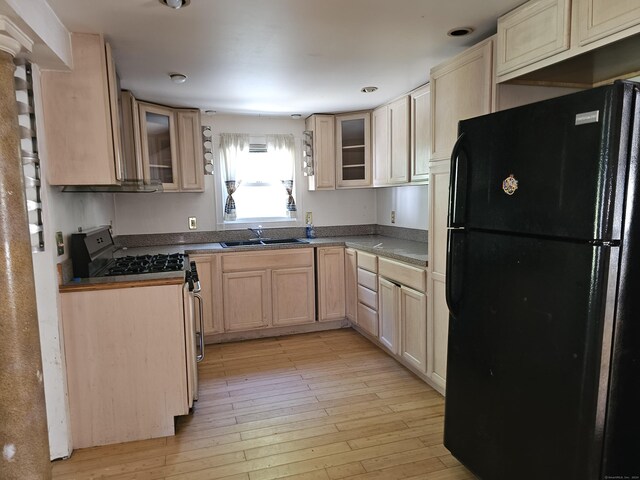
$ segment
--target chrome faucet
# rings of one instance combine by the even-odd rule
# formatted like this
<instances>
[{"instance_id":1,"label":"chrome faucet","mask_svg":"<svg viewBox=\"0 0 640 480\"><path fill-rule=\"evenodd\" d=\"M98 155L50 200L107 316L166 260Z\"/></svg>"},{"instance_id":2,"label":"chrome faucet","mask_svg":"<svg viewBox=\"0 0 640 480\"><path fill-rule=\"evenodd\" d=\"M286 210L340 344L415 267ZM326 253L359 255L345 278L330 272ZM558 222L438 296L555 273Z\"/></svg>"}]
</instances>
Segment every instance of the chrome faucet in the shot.
<instances>
[{"instance_id":1,"label":"chrome faucet","mask_svg":"<svg viewBox=\"0 0 640 480\"><path fill-rule=\"evenodd\" d=\"M262 239L263 232L263 228L262 225L258 225L257 228L253 228L249 227L248 229L256 235L257 239Z\"/></svg>"}]
</instances>

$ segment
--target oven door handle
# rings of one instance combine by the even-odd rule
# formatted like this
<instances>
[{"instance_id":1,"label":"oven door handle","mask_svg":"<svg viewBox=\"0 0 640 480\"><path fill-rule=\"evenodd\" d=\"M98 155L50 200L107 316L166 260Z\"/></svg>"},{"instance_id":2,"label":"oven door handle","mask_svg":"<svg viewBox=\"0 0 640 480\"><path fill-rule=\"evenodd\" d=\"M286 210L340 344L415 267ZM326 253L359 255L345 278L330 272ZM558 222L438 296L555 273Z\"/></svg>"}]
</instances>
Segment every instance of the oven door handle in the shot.
<instances>
[{"instance_id":1,"label":"oven door handle","mask_svg":"<svg viewBox=\"0 0 640 480\"><path fill-rule=\"evenodd\" d=\"M196 359L198 363L203 360L205 356L204 339L204 322L203 305L203 301L202 297L198 294L194 294L194 298L198 300L198 304L199 324L200 328L199 332L195 332L198 339L199 347L199 354L197 354Z\"/></svg>"}]
</instances>

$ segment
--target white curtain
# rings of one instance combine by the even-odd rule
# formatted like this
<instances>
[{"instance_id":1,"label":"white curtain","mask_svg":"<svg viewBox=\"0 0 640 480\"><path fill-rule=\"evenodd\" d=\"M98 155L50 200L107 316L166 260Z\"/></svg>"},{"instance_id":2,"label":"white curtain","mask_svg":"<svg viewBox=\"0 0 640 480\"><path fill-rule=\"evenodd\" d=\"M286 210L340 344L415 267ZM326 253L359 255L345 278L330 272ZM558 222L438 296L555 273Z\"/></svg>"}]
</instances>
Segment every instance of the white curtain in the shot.
<instances>
[{"instance_id":1,"label":"white curtain","mask_svg":"<svg viewBox=\"0 0 640 480\"><path fill-rule=\"evenodd\" d=\"M266 135L266 140L267 150L273 160L275 169L285 189L286 195L286 212L289 217L295 218L297 213L297 209L293 195L295 156L295 140L292 134L281 135L271 134L273 135Z\"/></svg>"},{"instance_id":2,"label":"white curtain","mask_svg":"<svg viewBox=\"0 0 640 480\"><path fill-rule=\"evenodd\" d=\"M236 206L232 195L236 191L242 180L238 175L239 169L238 167L244 156L249 153L249 134L226 133L222 133L220 140L220 152L222 177L228 194L224 209L224 221L231 221L236 220Z\"/></svg>"}]
</instances>

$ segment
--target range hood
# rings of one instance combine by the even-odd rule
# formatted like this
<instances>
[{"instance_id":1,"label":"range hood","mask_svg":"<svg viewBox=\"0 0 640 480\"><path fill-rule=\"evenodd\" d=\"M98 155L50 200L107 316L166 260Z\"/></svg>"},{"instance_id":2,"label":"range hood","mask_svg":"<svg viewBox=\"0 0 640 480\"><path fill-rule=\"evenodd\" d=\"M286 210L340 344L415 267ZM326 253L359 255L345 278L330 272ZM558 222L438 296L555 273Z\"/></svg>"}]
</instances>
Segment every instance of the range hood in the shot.
<instances>
[{"instance_id":1,"label":"range hood","mask_svg":"<svg viewBox=\"0 0 640 480\"><path fill-rule=\"evenodd\" d=\"M144 181L138 180L127 180L129 181L124 181L119 185L72 185L62 187L62 192L83 193L147 193L162 192L163 188L162 183L158 182L145 183Z\"/></svg>"}]
</instances>

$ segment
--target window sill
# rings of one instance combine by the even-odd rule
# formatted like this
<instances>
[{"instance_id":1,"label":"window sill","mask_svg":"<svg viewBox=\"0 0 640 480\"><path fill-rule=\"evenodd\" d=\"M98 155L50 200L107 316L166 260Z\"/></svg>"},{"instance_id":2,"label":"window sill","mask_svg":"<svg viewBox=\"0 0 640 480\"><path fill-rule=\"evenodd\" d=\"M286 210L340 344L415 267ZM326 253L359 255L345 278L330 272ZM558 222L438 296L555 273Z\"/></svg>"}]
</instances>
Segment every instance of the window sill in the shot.
<instances>
[{"instance_id":1,"label":"window sill","mask_svg":"<svg viewBox=\"0 0 640 480\"><path fill-rule=\"evenodd\" d=\"M218 225L219 230L234 230L245 229L251 227L255 227L260 224L264 227L275 228L282 227L280 228L303 226L303 223L297 218L281 217L283 218L255 218L257 219L244 218L233 221L225 221Z\"/></svg>"}]
</instances>

